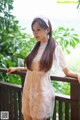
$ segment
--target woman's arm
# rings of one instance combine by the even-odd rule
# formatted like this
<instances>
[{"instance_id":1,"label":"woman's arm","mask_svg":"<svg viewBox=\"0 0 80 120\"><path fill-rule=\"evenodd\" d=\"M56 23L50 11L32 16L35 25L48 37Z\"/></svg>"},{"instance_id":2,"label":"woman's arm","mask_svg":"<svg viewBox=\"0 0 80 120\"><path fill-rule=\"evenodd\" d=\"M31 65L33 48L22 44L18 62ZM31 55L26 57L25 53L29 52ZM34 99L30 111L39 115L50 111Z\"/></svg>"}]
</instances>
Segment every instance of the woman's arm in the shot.
<instances>
[{"instance_id":1,"label":"woman's arm","mask_svg":"<svg viewBox=\"0 0 80 120\"><path fill-rule=\"evenodd\" d=\"M20 70L27 70L27 67L10 67L11 68L8 68L7 72L9 75L12 71L13 72Z\"/></svg>"},{"instance_id":2,"label":"woman's arm","mask_svg":"<svg viewBox=\"0 0 80 120\"><path fill-rule=\"evenodd\" d=\"M80 83L80 74L72 71L68 68L64 68L63 71L66 76L73 77L77 78L79 83Z\"/></svg>"},{"instance_id":3,"label":"woman's arm","mask_svg":"<svg viewBox=\"0 0 80 120\"><path fill-rule=\"evenodd\" d=\"M59 46L57 46L55 50L55 52L56 60L59 65L62 69L65 75L68 76L77 78L79 83L80 83L80 74L72 71L69 69L67 62L61 47Z\"/></svg>"},{"instance_id":4,"label":"woman's arm","mask_svg":"<svg viewBox=\"0 0 80 120\"><path fill-rule=\"evenodd\" d=\"M27 67L16 67L16 70L27 70Z\"/></svg>"}]
</instances>

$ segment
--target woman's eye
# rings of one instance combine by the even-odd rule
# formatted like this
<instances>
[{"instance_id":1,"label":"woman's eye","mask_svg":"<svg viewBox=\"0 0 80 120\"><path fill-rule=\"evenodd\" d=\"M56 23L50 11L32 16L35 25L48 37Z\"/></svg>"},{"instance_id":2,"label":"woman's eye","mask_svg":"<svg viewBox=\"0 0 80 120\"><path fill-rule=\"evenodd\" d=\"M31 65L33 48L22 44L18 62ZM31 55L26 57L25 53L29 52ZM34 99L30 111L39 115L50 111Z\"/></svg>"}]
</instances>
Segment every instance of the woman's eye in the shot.
<instances>
[{"instance_id":1,"label":"woman's eye","mask_svg":"<svg viewBox=\"0 0 80 120\"><path fill-rule=\"evenodd\" d=\"M37 31L40 31L40 29L37 29Z\"/></svg>"},{"instance_id":2,"label":"woman's eye","mask_svg":"<svg viewBox=\"0 0 80 120\"><path fill-rule=\"evenodd\" d=\"M34 30L34 29L31 31L36 32L41 30L42 29L38 29Z\"/></svg>"}]
</instances>

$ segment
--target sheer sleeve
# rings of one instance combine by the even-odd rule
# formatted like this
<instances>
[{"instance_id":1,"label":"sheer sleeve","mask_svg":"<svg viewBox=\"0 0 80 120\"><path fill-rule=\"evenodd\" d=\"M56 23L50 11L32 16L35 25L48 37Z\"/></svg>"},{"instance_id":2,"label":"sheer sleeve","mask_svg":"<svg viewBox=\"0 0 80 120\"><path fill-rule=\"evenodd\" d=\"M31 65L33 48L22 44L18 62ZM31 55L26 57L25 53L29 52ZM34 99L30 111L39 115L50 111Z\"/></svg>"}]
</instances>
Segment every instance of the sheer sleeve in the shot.
<instances>
[{"instance_id":1,"label":"sheer sleeve","mask_svg":"<svg viewBox=\"0 0 80 120\"><path fill-rule=\"evenodd\" d=\"M68 65L64 54L61 47L58 45L57 45L55 49L53 61L53 63L56 63L58 65L63 69L68 67Z\"/></svg>"}]
</instances>

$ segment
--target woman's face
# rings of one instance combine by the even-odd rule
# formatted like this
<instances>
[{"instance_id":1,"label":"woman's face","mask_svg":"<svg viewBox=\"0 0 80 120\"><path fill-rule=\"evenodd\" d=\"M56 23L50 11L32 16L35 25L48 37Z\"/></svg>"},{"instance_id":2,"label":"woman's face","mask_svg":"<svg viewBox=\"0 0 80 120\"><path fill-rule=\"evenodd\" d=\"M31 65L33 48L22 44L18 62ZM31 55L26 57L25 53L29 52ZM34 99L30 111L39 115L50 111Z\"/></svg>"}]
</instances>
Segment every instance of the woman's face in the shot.
<instances>
[{"instance_id":1,"label":"woman's face","mask_svg":"<svg viewBox=\"0 0 80 120\"><path fill-rule=\"evenodd\" d=\"M32 28L33 32L33 34L36 40L42 42L46 42L48 39L48 30L46 28L46 30L41 27L40 26L38 22L35 22L33 26L33 30Z\"/></svg>"}]
</instances>

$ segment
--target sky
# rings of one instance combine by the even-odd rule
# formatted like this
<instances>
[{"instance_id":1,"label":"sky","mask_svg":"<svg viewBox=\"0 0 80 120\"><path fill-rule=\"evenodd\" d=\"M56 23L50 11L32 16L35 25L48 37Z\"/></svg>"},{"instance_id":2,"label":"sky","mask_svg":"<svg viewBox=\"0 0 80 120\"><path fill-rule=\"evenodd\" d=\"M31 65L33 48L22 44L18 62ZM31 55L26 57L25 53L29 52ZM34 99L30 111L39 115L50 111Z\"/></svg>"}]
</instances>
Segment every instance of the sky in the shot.
<instances>
[{"instance_id":1,"label":"sky","mask_svg":"<svg viewBox=\"0 0 80 120\"><path fill-rule=\"evenodd\" d=\"M76 32L78 32L79 34L80 28L80 10L76 9L77 5L77 4L74 5L72 4L65 5L65 4L60 5L62 4L58 4L57 5L56 0L14 0L14 5L13 3L14 9L12 12L14 16L15 15L20 22L20 24L22 27L26 27L29 32L31 32L31 23L34 18L35 17L41 15L46 17L50 19L48 20L50 20L52 24L52 28L55 29L60 26L75 28Z\"/></svg>"}]
</instances>

